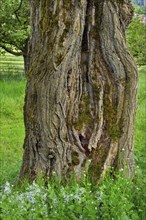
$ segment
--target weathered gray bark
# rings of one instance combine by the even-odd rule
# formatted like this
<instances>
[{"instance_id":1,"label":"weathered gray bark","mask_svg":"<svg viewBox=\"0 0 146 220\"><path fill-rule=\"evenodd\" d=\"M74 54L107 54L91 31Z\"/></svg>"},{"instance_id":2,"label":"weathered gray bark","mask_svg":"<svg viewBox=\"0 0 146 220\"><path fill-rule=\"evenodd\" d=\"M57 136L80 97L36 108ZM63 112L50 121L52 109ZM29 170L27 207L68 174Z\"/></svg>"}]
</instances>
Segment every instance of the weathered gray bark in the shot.
<instances>
[{"instance_id":1,"label":"weathered gray bark","mask_svg":"<svg viewBox=\"0 0 146 220\"><path fill-rule=\"evenodd\" d=\"M53 171L59 177L66 178L72 174L77 175L78 179L82 177L83 172L88 170L93 181L98 180L106 171L110 167L118 168L127 166L130 175L133 164L133 139L136 107L137 85L137 72L135 64L125 44L125 29L130 21L132 16L133 10L129 1L109 0L74 0L70 1L62 0L31 0L31 24L32 28L31 45L31 53L30 68L28 76L24 111L26 134L24 145L24 155L20 178L27 177L34 180L41 171L46 176L51 176Z\"/></svg>"}]
</instances>

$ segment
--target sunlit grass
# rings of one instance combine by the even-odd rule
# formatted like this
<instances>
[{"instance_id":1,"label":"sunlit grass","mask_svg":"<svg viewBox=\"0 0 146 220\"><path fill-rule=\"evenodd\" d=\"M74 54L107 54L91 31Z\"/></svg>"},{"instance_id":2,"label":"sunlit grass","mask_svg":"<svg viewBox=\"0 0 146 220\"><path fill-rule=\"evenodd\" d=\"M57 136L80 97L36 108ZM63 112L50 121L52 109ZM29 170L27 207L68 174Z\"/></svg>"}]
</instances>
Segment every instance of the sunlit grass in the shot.
<instances>
[{"instance_id":1,"label":"sunlit grass","mask_svg":"<svg viewBox=\"0 0 146 220\"><path fill-rule=\"evenodd\" d=\"M138 98L138 105L136 121L135 140L135 158L136 162L140 167L142 170L146 172L146 66L143 66L139 68L139 79Z\"/></svg>"},{"instance_id":2,"label":"sunlit grass","mask_svg":"<svg viewBox=\"0 0 146 220\"><path fill-rule=\"evenodd\" d=\"M22 56L16 57L18 56L14 56L10 54L6 53L5 55L1 55L0 58L0 73L1 77L4 76L11 74L11 75L15 75L19 74L19 76L24 74L24 63L23 58Z\"/></svg>"},{"instance_id":3,"label":"sunlit grass","mask_svg":"<svg viewBox=\"0 0 146 220\"><path fill-rule=\"evenodd\" d=\"M22 158L22 149L24 136L23 113L24 96L25 84L24 74L17 71L12 74L10 71L6 72L1 72L2 69L0 67L0 124L0 167L1 165L0 174L0 185L7 181L14 181L19 172ZM21 62L21 72L23 69L23 62L22 57L20 58ZM13 68L16 68L15 63L13 63ZM7 56L5 59L9 59ZM0 64L1 66L1 61Z\"/></svg>"}]
</instances>

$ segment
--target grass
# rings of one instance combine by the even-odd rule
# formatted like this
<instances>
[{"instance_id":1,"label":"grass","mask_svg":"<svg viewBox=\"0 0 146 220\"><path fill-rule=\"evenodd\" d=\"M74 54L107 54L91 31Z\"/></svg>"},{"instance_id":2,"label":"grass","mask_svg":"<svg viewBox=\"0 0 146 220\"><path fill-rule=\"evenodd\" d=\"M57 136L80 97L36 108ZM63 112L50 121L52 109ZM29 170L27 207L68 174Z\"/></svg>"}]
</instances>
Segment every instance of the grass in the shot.
<instances>
[{"instance_id":1,"label":"grass","mask_svg":"<svg viewBox=\"0 0 146 220\"><path fill-rule=\"evenodd\" d=\"M42 181L34 182L31 185L26 183L22 188L15 188L8 183L5 184L1 193L1 214L0 216L2 220L24 220L28 219L37 220L47 220L51 219L56 220L122 220L145 220L146 214L146 195L145 190L146 180L140 175L136 175L133 180L125 178L124 179L121 175L117 175L116 180L111 178L108 175L106 178L100 185L92 185L88 180L86 175L83 180L80 184L72 180L68 185L53 181L49 181L48 185L44 188L44 184Z\"/></svg>"},{"instance_id":2,"label":"grass","mask_svg":"<svg viewBox=\"0 0 146 220\"><path fill-rule=\"evenodd\" d=\"M9 76L10 74L14 76L16 76L18 73L19 75L24 74L24 72L23 57L21 56L22 57L17 57L10 54L7 54L3 56L1 54L0 59L0 73L1 77L4 76Z\"/></svg>"},{"instance_id":3,"label":"grass","mask_svg":"<svg viewBox=\"0 0 146 220\"><path fill-rule=\"evenodd\" d=\"M5 73L1 72L0 81L0 110L1 114L0 135L0 160L1 164L0 179L0 183L2 190L1 196L2 200L1 207L2 211L1 216L2 220L20 219L21 220L30 219L39 220L37 219L72 220L80 219L87 220L94 220L98 219L103 220L146 220L146 178L145 174L146 166L146 155L145 138L146 126L145 120L146 82L145 67L139 67L139 84L138 105L136 125L135 144L135 157L136 163L139 167L133 180L127 179L118 174L116 181L108 177L98 186L94 186L88 181L88 177L85 176L84 180L79 184L73 181L66 186L62 185L57 182L50 182L47 188L44 188L41 181L32 185L25 184L24 188L15 188L11 185L15 181L20 169L22 157L22 149L24 137L23 112L23 108L25 85L25 79L23 73L15 71L12 75L11 72L4 71ZM4 57L2 57L0 65L2 66L3 64ZM21 69L23 69L22 62L22 58L20 58ZM13 62L14 69L17 68L16 62ZM5 57L8 61L11 58ZM11 184L6 183L6 181L10 182Z\"/></svg>"},{"instance_id":4,"label":"grass","mask_svg":"<svg viewBox=\"0 0 146 220\"><path fill-rule=\"evenodd\" d=\"M9 63L9 59L13 60L13 64L12 69L17 69L17 65L15 62L16 58L11 55L7 56L1 57L0 68L0 112L1 116L0 121L0 164L1 167L0 172L0 185L4 184L6 180L10 181L14 181L19 172L21 162L22 158L22 148L24 136L23 115L24 92L25 88L25 80L23 72L16 71L11 74L11 72L2 72L3 66L3 60L7 60ZM22 57L16 60L20 62L19 65L21 65L21 70L23 70L23 66Z\"/></svg>"},{"instance_id":5,"label":"grass","mask_svg":"<svg viewBox=\"0 0 146 220\"><path fill-rule=\"evenodd\" d=\"M146 174L146 116L145 118L146 114L146 66L141 66L143 67L139 67L139 84L138 97L138 101L137 118L136 122L135 139L135 160L138 166L139 165L141 169L142 170L145 172L145 176Z\"/></svg>"}]
</instances>

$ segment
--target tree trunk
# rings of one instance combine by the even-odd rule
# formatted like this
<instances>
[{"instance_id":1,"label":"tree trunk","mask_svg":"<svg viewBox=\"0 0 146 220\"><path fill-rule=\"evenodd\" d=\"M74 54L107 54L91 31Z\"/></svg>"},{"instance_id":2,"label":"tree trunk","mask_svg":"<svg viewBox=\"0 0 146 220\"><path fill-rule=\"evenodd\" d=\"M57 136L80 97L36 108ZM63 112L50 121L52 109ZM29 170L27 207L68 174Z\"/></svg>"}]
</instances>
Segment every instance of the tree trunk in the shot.
<instances>
[{"instance_id":1,"label":"tree trunk","mask_svg":"<svg viewBox=\"0 0 146 220\"><path fill-rule=\"evenodd\" d=\"M26 133L24 145L24 151L23 162L20 174L20 178L27 177L32 180L36 178L42 171L46 177L50 177L53 173L62 178L67 178L74 173L80 179L85 171L88 171L93 181L97 181L110 167L119 168L127 167L128 174L131 173L133 165L133 139L136 107L137 85L137 71L136 66L126 46L125 39L125 30L132 17L133 11L132 7L128 0L77 0L68 1L64 0L31 0L31 23L32 31L30 52L31 54L30 67L28 75L24 110L24 114Z\"/></svg>"},{"instance_id":2,"label":"tree trunk","mask_svg":"<svg viewBox=\"0 0 146 220\"><path fill-rule=\"evenodd\" d=\"M26 40L24 44L24 48L23 46L22 52L24 61L24 68L25 74L27 77L27 74L29 70L30 62L29 63L30 59L30 55L29 51L30 53L29 46L29 38L27 39Z\"/></svg>"}]
</instances>

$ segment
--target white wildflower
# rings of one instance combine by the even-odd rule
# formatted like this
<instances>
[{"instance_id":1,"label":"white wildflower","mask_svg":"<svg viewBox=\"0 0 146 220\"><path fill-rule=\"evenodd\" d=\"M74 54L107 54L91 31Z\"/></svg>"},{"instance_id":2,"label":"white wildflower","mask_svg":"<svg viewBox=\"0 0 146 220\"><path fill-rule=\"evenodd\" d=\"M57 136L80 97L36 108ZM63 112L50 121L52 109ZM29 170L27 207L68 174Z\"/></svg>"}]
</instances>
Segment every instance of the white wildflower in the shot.
<instances>
[{"instance_id":1,"label":"white wildflower","mask_svg":"<svg viewBox=\"0 0 146 220\"><path fill-rule=\"evenodd\" d=\"M6 183L4 187L4 192L7 196L8 195L11 193L11 187L9 182L6 182Z\"/></svg>"}]
</instances>

